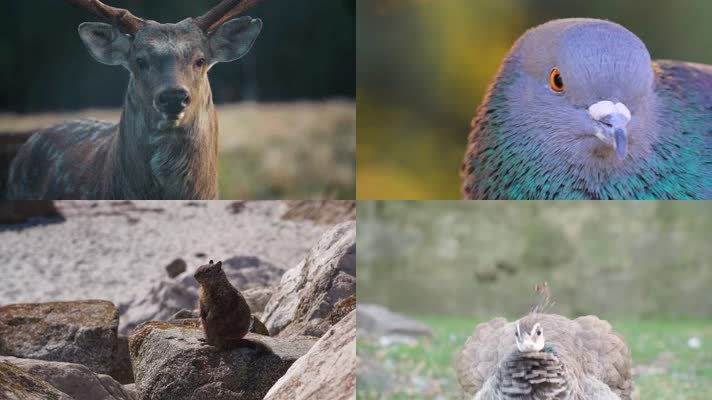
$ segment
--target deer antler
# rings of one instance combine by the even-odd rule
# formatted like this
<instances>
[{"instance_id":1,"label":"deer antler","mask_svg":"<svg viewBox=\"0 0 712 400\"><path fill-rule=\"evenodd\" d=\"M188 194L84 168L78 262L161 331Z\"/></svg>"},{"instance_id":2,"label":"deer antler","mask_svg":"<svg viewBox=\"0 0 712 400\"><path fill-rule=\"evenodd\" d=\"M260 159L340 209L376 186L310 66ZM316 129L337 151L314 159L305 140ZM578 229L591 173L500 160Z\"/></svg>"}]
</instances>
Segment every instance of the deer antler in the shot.
<instances>
[{"instance_id":1,"label":"deer antler","mask_svg":"<svg viewBox=\"0 0 712 400\"><path fill-rule=\"evenodd\" d=\"M108 6L97 0L64 0L68 3L74 6L85 10L109 22L116 27L123 33L133 35L145 24L144 20L131 14L128 10Z\"/></svg>"},{"instance_id":2,"label":"deer antler","mask_svg":"<svg viewBox=\"0 0 712 400\"><path fill-rule=\"evenodd\" d=\"M195 24L199 27L206 33L210 32L218 27L226 21L250 8L263 0L223 0L207 12L201 16L193 19Z\"/></svg>"}]
</instances>

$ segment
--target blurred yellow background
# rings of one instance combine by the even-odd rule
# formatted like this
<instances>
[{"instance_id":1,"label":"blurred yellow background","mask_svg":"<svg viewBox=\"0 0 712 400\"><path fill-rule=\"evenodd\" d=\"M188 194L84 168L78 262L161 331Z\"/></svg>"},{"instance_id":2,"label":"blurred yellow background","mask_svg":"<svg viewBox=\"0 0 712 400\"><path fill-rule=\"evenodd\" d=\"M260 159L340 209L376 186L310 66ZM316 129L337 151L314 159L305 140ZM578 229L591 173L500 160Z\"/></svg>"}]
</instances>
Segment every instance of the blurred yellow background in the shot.
<instances>
[{"instance_id":1,"label":"blurred yellow background","mask_svg":"<svg viewBox=\"0 0 712 400\"><path fill-rule=\"evenodd\" d=\"M562 0L358 0L357 5L357 199L461 199L459 169L464 152L471 119L500 63L512 44L526 29L556 18L585 17L608 19L621 24L643 39L654 59L673 59L712 64L712 0L652 0L643 2L639 0L571 1Z\"/></svg>"}]
</instances>

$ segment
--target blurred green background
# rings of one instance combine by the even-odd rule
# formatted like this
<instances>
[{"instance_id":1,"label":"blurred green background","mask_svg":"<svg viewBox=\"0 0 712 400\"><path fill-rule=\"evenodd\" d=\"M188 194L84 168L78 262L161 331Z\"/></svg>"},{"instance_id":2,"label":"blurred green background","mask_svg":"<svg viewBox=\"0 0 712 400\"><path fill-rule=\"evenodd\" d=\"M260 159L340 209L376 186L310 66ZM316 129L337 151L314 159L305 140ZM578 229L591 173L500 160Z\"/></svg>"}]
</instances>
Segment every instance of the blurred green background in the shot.
<instances>
[{"instance_id":1,"label":"blurred green background","mask_svg":"<svg viewBox=\"0 0 712 400\"><path fill-rule=\"evenodd\" d=\"M433 330L433 338L422 337L385 346L386 341L360 334L357 349L360 361L358 398L415 398L454 399L461 398L452 361L478 323L501 315L511 320L523 316L532 304L534 283L549 281L555 305L551 311L571 318L592 313L611 322L615 330L622 333L633 350L635 380L639 399L707 399L712 379L712 249L708 240L712 235L712 202L649 202L627 201L601 202L556 202L378 201L358 201L358 256L357 294L359 303L376 303L424 322Z\"/></svg>"},{"instance_id":2,"label":"blurred green background","mask_svg":"<svg viewBox=\"0 0 712 400\"><path fill-rule=\"evenodd\" d=\"M587 17L607 19L620 23L639 36L645 43L654 59L673 59L712 64L712 0L652 0L643 2L636 0L571 1L566 0L359 0L357 6L357 100L358 114L357 195L359 199L461 199L458 171L464 152L471 119L500 63L514 41L527 29L552 19L570 17Z\"/></svg>"},{"instance_id":3,"label":"blurred green background","mask_svg":"<svg viewBox=\"0 0 712 400\"><path fill-rule=\"evenodd\" d=\"M355 0L312 0L308 2L297 0L263 1L243 14L263 19L264 25L259 37L248 54L236 62L218 64L209 71L214 100L217 104L245 100L272 101L315 100L337 97L353 98L355 94ZM121 67L101 65L91 57L80 40L77 30L79 23L100 20L87 11L76 8L61 0L5 1L0 19L0 110L21 113L80 109L90 107L117 107L122 104L129 73ZM165 23L175 23L189 17L202 15L220 0L173 1L169 0L103 0L106 4L127 9L137 16Z\"/></svg>"}]
</instances>

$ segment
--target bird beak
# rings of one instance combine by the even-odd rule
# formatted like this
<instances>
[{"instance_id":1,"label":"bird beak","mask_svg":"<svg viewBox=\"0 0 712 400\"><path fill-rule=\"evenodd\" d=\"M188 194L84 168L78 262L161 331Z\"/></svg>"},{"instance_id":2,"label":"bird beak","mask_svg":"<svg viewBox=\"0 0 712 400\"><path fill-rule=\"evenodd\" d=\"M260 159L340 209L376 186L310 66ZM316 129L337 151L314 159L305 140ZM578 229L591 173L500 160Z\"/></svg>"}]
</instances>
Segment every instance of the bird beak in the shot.
<instances>
[{"instance_id":1,"label":"bird beak","mask_svg":"<svg viewBox=\"0 0 712 400\"><path fill-rule=\"evenodd\" d=\"M627 107L622 103L615 103L607 101L600 101L592 105L588 108L588 112L592 119L599 122L601 126L595 133L599 139L614 149L618 160L622 160L626 158L627 154L627 126L631 119L631 114Z\"/></svg>"}]
</instances>

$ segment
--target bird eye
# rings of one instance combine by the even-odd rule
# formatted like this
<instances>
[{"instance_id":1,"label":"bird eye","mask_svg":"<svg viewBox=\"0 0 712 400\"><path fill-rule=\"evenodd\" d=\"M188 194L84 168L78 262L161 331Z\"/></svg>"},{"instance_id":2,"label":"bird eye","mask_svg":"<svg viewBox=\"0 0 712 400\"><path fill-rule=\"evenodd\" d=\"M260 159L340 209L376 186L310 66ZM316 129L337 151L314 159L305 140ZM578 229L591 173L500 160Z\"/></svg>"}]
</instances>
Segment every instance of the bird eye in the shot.
<instances>
[{"instance_id":1,"label":"bird eye","mask_svg":"<svg viewBox=\"0 0 712 400\"><path fill-rule=\"evenodd\" d=\"M198 58L200 59L196 60L195 65L196 67L200 67L204 66L206 62L205 58Z\"/></svg>"},{"instance_id":2,"label":"bird eye","mask_svg":"<svg viewBox=\"0 0 712 400\"><path fill-rule=\"evenodd\" d=\"M139 69L143 70L147 69L148 65L146 61L142 58L138 57L140 58L136 58L136 63L139 68Z\"/></svg>"},{"instance_id":3,"label":"bird eye","mask_svg":"<svg viewBox=\"0 0 712 400\"><path fill-rule=\"evenodd\" d=\"M541 332L542 334L541 330L537 330L537 336L541 336Z\"/></svg>"},{"instance_id":4,"label":"bird eye","mask_svg":"<svg viewBox=\"0 0 712 400\"><path fill-rule=\"evenodd\" d=\"M563 92L564 88L564 84L560 72L557 68L553 68L550 74L549 80L550 86L552 90L558 93Z\"/></svg>"}]
</instances>

